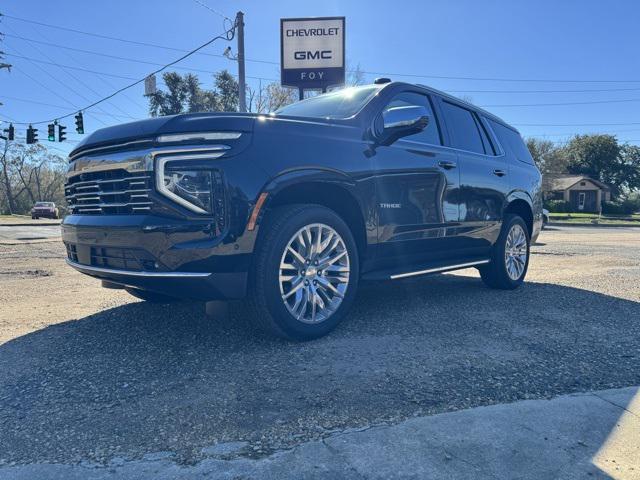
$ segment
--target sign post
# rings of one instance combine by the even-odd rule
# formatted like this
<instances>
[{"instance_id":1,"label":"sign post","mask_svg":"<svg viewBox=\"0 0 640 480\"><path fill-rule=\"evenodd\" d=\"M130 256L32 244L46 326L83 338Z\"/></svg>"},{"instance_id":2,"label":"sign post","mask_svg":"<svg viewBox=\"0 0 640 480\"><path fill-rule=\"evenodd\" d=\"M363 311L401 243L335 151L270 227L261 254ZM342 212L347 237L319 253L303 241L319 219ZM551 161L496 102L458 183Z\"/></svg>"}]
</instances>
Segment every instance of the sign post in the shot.
<instances>
[{"instance_id":1,"label":"sign post","mask_svg":"<svg viewBox=\"0 0 640 480\"><path fill-rule=\"evenodd\" d=\"M345 80L345 17L319 17L315 18L295 18L281 19L281 85L298 88L300 93L300 99L304 98L304 89L320 89L324 92L328 87L344 84Z\"/></svg>"}]
</instances>

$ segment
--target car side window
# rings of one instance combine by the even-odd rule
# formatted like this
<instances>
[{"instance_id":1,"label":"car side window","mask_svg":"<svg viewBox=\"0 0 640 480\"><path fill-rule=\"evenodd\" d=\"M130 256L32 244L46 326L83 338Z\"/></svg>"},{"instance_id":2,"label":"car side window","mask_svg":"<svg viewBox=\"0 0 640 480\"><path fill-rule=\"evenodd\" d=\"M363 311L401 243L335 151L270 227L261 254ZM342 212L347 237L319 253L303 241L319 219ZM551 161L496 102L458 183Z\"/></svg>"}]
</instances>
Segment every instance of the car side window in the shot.
<instances>
[{"instance_id":1,"label":"car side window","mask_svg":"<svg viewBox=\"0 0 640 480\"><path fill-rule=\"evenodd\" d=\"M482 154L486 153L478 125L472 111L446 101L442 101L442 106L445 118L451 138L453 147L456 148Z\"/></svg>"},{"instance_id":2,"label":"car side window","mask_svg":"<svg viewBox=\"0 0 640 480\"><path fill-rule=\"evenodd\" d=\"M478 129L481 135L482 140L484 147L486 155L496 156L496 152L492 143L489 137L484 125L478 115L473 114L476 120Z\"/></svg>"},{"instance_id":3,"label":"car side window","mask_svg":"<svg viewBox=\"0 0 640 480\"><path fill-rule=\"evenodd\" d=\"M514 158L522 162L534 165L535 163L527 147L519 133L517 131L507 127L491 119L488 119L490 126L508 157Z\"/></svg>"},{"instance_id":4,"label":"car side window","mask_svg":"<svg viewBox=\"0 0 640 480\"><path fill-rule=\"evenodd\" d=\"M391 101L384 107L383 112L393 107L414 106L419 106L423 107L428 111L429 117L429 122L426 128L422 131L404 138L410 140L427 144L438 145L442 144L438 123L434 113L430 99L427 95L411 92L402 92L393 97Z\"/></svg>"}]
</instances>

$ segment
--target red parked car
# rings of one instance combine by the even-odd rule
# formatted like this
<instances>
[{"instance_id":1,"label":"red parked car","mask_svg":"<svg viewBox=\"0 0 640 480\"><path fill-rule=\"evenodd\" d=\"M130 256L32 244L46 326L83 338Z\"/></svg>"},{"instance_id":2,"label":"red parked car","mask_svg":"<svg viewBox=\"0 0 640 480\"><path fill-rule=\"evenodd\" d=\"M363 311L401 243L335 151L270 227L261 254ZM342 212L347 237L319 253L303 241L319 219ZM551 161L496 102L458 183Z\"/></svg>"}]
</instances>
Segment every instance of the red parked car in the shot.
<instances>
[{"instance_id":1,"label":"red parked car","mask_svg":"<svg viewBox=\"0 0 640 480\"><path fill-rule=\"evenodd\" d=\"M59 219L59 211L54 202L37 202L31 210L31 215L32 219L37 219L41 217L46 218Z\"/></svg>"}]
</instances>

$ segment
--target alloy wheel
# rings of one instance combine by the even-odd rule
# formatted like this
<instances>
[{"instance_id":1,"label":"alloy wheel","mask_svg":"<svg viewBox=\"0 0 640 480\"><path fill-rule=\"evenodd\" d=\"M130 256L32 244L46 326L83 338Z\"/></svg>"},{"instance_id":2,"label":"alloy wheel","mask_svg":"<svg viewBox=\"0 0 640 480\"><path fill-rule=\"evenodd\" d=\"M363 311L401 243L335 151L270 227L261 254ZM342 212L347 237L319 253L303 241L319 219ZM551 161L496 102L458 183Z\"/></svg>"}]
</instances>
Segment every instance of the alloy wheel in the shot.
<instances>
[{"instance_id":1,"label":"alloy wheel","mask_svg":"<svg viewBox=\"0 0 640 480\"><path fill-rule=\"evenodd\" d=\"M350 264L349 254L344 241L334 228L324 224L314 223L303 227L294 234L288 242L280 261L279 282L281 297L287 309L298 321L315 324L326 320L338 309L344 297L349 284Z\"/></svg>"},{"instance_id":2,"label":"alloy wheel","mask_svg":"<svg viewBox=\"0 0 640 480\"><path fill-rule=\"evenodd\" d=\"M511 227L507 236L505 248L505 263L507 274L511 280L516 281L521 277L526 267L528 251L527 250L527 237L521 225L516 224Z\"/></svg>"}]
</instances>

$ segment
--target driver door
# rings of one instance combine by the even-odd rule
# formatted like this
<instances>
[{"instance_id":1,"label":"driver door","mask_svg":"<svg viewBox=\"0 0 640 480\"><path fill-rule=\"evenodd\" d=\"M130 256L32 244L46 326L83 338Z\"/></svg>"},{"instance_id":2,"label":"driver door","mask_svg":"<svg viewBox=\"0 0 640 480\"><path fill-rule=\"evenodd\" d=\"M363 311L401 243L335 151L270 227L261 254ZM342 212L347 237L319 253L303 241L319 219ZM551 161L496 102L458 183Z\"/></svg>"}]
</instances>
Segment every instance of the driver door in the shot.
<instances>
[{"instance_id":1,"label":"driver door","mask_svg":"<svg viewBox=\"0 0 640 480\"><path fill-rule=\"evenodd\" d=\"M418 106L426 108L429 114L429 121L425 129L415 134L397 140L388 146L381 145L376 148L376 154L372 157L375 174L377 216L378 220L378 254L376 260L377 267L381 269L407 269L436 260L443 260L452 254L452 239L456 234L459 217L458 205L459 171L455 152L443 146L442 131L430 96L416 91L405 91L396 94L384 108L382 112L395 107Z\"/></svg>"}]
</instances>

